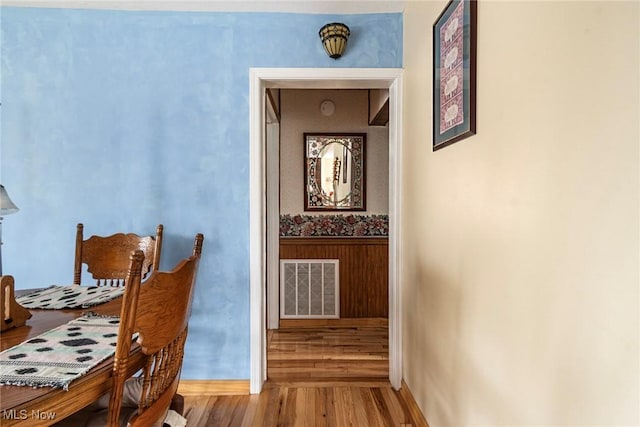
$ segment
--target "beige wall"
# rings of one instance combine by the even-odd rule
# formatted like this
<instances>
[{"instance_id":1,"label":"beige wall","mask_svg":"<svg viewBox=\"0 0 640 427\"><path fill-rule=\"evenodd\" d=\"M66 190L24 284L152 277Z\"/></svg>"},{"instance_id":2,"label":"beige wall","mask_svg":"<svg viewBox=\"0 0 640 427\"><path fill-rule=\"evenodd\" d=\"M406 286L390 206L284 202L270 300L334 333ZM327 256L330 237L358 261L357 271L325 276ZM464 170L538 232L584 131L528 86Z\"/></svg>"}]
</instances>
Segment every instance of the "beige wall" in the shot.
<instances>
[{"instance_id":1,"label":"beige wall","mask_svg":"<svg viewBox=\"0 0 640 427\"><path fill-rule=\"evenodd\" d=\"M366 90L281 90L281 141L280 164L280 214L314 214L318 212L304 212L304 178L303 174L304 156L303 133L308 132L342 132L367 133L367 140L365 145L366 179L366 211L360 211L356 214L388 214L388 127L368 126L368 95ZM332 116L325 116L320 113L320 103L326 99L333 100L336 110ZM341 213L333 211L324 213Z\"/></svg>"},{"instance_id":2,"label":"beige wall","mask_svg":"<svg viewBox=\"0 0 640 427\"><path fill-rule=\"evenodd\" d=\"M431 25L445 5L444 1L408 2L405 13L404 236L402 275L403 296L404 378L431 426L484 426L639 425L639 141L639 29L639 2L481 1L478 8L478 94L477 135L433 153L431 149Z\"/></svg>"}]
</instances>

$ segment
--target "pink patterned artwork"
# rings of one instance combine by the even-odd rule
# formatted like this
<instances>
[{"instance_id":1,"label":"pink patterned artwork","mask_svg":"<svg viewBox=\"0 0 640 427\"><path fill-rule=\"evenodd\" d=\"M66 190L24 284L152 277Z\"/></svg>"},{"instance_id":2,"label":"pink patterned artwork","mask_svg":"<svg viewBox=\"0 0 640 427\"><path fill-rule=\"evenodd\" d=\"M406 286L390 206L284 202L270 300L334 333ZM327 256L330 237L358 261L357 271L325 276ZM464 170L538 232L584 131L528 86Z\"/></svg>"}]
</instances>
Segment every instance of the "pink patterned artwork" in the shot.
<instances>
[{"instance_id":1,"label":"pink patterned artwork","mask_svg":"<svg viewBox=\"0 0 640 427\"><path fill-rule=\"evenodd\" d=\"M453 127L464 122L463 96L463 50L464 46L463 35L464 9L464 1L459 4L440 29L440 39L441 43L440 56L441 71L440 102L440 115L439 132L442 134Z\"/></svg>"}]
</instances>

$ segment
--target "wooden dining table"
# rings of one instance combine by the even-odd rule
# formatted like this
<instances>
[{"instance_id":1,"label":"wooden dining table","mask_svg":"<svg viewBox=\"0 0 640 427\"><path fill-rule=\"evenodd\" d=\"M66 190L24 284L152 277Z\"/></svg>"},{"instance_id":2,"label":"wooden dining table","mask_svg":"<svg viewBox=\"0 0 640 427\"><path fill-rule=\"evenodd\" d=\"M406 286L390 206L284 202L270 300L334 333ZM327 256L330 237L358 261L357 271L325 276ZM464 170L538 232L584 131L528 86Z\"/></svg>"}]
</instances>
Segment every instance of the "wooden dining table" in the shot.
<instances>
[{"instance_id":1,"label":"wooden dining table","mask_svg":"<svg viewBox=\"0 0 640 427\"><path fill-rule=\"evenodd\" d=\"M112 371L114 358L110 357L92 369L83 376L71 382L67 390L49 387L12 386L4 385L0 386L0 425L4 427L16 425L30 426L49 426L63 419L88 405L110 390L112 386ZM0 336L0 352L66 323L90 311L102 315L120 315L120 309L123 297L121 296L106 303L86 309L64 309L54 310L30 309L32 316L25 325L2 332ZM144 361L139 347L134 344L127 369L130 376L142 368Z\"/></svg>"}]
</instances>

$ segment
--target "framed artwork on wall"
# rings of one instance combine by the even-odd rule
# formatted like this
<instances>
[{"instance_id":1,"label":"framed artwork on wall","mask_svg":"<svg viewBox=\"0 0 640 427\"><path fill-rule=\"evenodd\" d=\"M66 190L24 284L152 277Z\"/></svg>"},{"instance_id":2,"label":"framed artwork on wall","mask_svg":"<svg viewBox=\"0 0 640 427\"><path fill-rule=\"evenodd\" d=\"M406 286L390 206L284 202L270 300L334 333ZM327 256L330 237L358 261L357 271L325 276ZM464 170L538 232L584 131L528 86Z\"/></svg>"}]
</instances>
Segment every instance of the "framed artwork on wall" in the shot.
<instances>
[{"instance_id":1,"label":"framed artwork on wall","mask_svg":"<svg viewBox=\"0 0 640 427\"><path fill-rule=\"evenodd\" d=\"M433 25L433 152L476 133L476 46L477 2L473 0L450 0Z\"/></svg>"}]
</instances>

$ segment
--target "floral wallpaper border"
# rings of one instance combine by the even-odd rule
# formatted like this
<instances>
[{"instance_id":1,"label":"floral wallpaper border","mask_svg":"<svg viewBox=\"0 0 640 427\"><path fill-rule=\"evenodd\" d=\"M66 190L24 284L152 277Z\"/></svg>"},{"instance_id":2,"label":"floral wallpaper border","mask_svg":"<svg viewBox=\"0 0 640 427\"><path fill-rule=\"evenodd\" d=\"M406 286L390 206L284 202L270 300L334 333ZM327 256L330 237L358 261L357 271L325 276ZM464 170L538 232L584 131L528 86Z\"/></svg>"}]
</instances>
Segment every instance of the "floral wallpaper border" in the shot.
<instances>
[{"instance_id":1,"label":"floral wallpaper border","mask_svg":"<svg viewBox=\"0 0 640 427\"><path fill-rule=\"evenodd\" d=\"M387 214L373 215L292 215L286 214L280 216L280 237L371 237L388 236L389 228L389 218Z\"/></svg>"}]
</instances>

